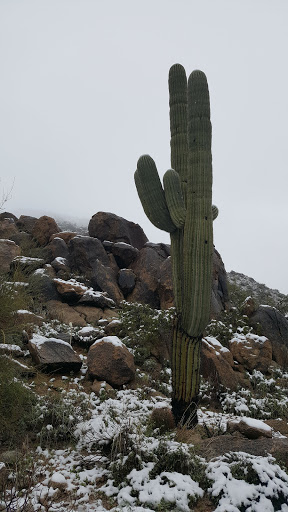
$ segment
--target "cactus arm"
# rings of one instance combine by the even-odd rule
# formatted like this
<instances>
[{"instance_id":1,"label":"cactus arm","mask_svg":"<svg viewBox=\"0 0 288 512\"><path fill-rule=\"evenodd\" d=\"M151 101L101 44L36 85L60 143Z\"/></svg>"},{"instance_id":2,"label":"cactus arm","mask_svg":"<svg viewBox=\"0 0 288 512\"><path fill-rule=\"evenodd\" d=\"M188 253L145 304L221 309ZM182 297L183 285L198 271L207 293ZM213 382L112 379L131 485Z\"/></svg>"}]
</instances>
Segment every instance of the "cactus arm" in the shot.
<instances>
[{"instance_id":1,"label":"cactus arm","mask_svg":"<svg viewBox=\"0 0 288 512\"><path fill-rule=\"evenodd\" d=\"M137 169L134 175L137 191L144 210L147 216L154 226L167 232L172 233L176 228L171 218L166 204L164 191L160 180L154 160L148 155L144 155L138 159Z\"/></svg>"},{"instance_id":2,"label":"cactus arm","mask_svg":"<svg viewBox=\"0 0 288 512\"><path fill-rule=\"evenodd\" d=\"M189 172L187 178L187 214L183 238L183 273L186 277L183 284L183 296L182 327L191 337L200 337L209 321L210 313L212 266L213 244L212 221L212 168L210 111L208 86L205 74L200 71L193 71L190 76L188 82L188 164Z\"/></svg>"},{"instance_id":3,"label":"cactus arm","mask_svg":"<svg viewBox=\"0 0 288 512\"><path fill-rule=\"evenodd\" d=\"M213 221L218 217L219 211L217 207L218 206L212 205L212 219Z\"/></svg>"},{"instance_id":4,"label":"cactus arm","mask_svg":"<svg viewBox=\"0 0 288 512\"><path fill-rule=\"evenodd\" d=\"M187 179L188 144L187 135L187 104L188 100L187 93L187 79L185 70L183 66L179 64L175 64L170 68L168 81L169 93L170 121L170 127L171 137L170 141L171 155L171 166L179 175L184 203L186 207ZM173 286L176 310L177 314L181 314L183 303L185 299L183 295L183 280L180 275L183 275L183 229L178 229L171 234L171 251L173 274Z\"/></svg>"},{"instance_id":5,"label":"cactus arm","mask_svg":"<svg viewBox=\"0 0 288 512\"><path fill-rule=\"evenodd\" d=\"M186 215L186 209L184 204L184 200L182 195L181 186L179 175L174 169L170 169L164 174L163 181L166 201L170 214L171 218L173 222L177 228L181 228L184 226Z\"/></svg>"},{"instance_id":6,"label":"cactus arm","mask_svg":"<svg viewBox=\"0 0 288 512\"><path fill-rule=\"evenodd\" d=\"M168 81L169 89L170 121L170 126L171 138L170 142L171 152L171 167L176 170L179 174L183 188L185 188L185 184L187 181L187 162L188 152L187 129L187 79L185 70L183 66L179 64L175 64L170 68ZM185 202L185 192L183 189L184 200Z\"/></svg>"}]
</instances>

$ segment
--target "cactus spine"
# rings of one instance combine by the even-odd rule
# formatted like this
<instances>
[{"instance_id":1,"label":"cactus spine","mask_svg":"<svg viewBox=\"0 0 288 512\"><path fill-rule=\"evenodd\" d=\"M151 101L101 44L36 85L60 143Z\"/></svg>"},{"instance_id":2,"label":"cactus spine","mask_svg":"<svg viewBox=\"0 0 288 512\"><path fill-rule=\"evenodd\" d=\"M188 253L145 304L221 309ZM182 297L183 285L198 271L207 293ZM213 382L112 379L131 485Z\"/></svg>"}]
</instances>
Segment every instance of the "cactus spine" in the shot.
<instances>
[{"instance_id":1,"label":"cactus spine","mask_svg":"<svg viewBox=\"0 0 288 512\"><path fill-rule=\"evenodd\" d=\"M155 226L170 233L174 294L177 314L173 330L172 353L172 383L173 387L172 408L176 422L189 420L193 423L197 422L197 414L196 410L200 379L200 354L202 334L209 321L210 313L213 243L212 221L216 218L218 211L212 204L212 168L210 106L208 86L205 74L197 70L192 72L187 83L186 72L180 64L174 64L169 73L171 152L171 169L166 172L163 179L164 190L160 181L155 163L148 154L139 158L135 175L136 187L146 215Z\"/></svg>"}]
</instances>

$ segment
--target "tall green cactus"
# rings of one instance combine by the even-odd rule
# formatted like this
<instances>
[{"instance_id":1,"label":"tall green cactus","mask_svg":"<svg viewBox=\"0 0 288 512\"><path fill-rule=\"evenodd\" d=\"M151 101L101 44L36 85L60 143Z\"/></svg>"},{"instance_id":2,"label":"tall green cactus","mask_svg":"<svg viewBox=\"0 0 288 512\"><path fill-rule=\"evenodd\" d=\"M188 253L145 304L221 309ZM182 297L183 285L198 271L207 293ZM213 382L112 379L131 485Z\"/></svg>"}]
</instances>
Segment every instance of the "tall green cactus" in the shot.
<instances>
[{"instance_id":1,"label":"tall green cactus","mask_svg":"<svg viewBox=\"0 0 288 512\"><path fill-rule=\"evenodd\" d=\"M210 315L213 244L213 235L212 222L219 212L212 204L212 165L210 107L208 86L205 74L197 70L192 72L187 83L186 73L182 65L176 64L169 71L170 113L171 147L171 169L166 172L163 179L164 190L160 181L155 163L149 155L140 156L135 174L136 187L146 215L155 226L170 233L174 292L177 315L173 331L172 354L172 383L173 389L172 408L176 423L189 421L193 424L197 422L197 406L200 378L200 351L203 332L209 321Z\"/></svg>"}]
</instances>

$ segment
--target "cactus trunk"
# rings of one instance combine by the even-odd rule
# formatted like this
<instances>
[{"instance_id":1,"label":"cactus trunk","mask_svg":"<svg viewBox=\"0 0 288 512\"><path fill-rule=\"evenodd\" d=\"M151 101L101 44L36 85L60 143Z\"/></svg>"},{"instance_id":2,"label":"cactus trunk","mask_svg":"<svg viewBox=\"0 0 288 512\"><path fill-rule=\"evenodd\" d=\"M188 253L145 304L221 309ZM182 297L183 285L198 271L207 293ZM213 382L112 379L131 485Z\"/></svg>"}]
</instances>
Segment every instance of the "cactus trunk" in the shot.
<instances>
[{"instance_id":1,"label":"cactus trunk","mask_svg":"<svg viewBox=\"0 0 288 512\"><path fill-rule=\"evenodd\" d=\"M201 337L191 338L186 332L182 330L181 323L177 317L173 327L172 354L172 387L173 391L172 404L172 410L176 424L184 424L187 426L191 426L197 423L197 416L196 411L197 407L200 381L200 365Z\"/></svg>"},{"instance_id":2,"label":"cactus trunk","mask_svg":"<svg viewBox=\"0 0 288 512\"><path fill-rule=\"evenodd\" d=\"M200 355L202 334L209 321L210 315L213 245L213 234L212 221L216 218L218 211L212 204L212 166L210 108L208 85L205 74L200 71L192 72L187 83L186 73L182 65L176 64L170 69L169 76L171 147L171 169L165 173L163 190L154 161L147 155L139 159L135 176L135 181L139 196L146 214L154 225L169 232L171 239L171 251L173 275L173 284L177 317L174 326L172 349L172 382L173 386L172 407L176 423L183 422L191 425L197 423L197 407L200 379Z\"/></svg>"}]
</instances>

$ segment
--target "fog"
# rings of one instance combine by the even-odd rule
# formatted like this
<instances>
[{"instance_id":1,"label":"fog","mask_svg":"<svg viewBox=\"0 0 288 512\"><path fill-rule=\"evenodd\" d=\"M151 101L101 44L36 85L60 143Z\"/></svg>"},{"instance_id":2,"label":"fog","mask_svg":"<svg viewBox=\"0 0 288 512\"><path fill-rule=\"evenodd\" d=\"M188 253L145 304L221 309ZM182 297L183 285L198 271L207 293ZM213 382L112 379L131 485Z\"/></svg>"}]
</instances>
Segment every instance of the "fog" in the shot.
<instances>
[{"instance_id":1,"label":"fog","mask_svg":"<svg viewBox=\"0 0 288 512\"><path fill-rule=\"evenodd\" d=\"M49 214L88 223L90 217L98 211L109 211L140 224L152 242L169 242L169 235L154 228L145 216L136 191L133 176L139 156L148 152L155 160L161 176L170 166L169 119L167 78L170 66L177 62L184 65L188 75L194 68L206 72L210 91L213 139L213 201L221 211L214 225L214 242L223 259L226 269L241 272L284 293L288 293L287 255L288 251L287 152L288 73L287 66L288 31L288 0L203 0L199 2L192 0L35 0L0 0L0 135L1 193L12 191L4 209L16 214L44 215Z\"/></svg>"}]
</instances>

